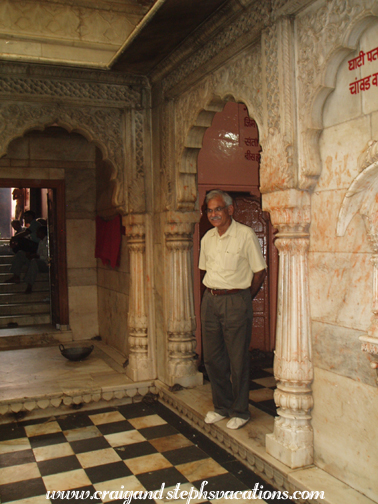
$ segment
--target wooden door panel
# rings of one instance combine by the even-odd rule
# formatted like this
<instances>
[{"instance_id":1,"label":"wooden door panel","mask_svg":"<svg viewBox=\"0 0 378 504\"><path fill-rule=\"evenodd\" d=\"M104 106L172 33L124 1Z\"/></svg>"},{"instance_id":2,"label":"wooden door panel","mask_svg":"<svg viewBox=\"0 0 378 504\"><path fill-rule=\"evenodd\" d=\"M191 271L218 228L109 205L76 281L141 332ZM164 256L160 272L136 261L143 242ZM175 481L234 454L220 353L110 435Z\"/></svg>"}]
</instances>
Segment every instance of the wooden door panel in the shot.
<instances>
[{"instance_id":1,"label":"wooden door panel","mask_svg":"<svg viewBox=\"0 0 378 504\"><path fill-rule=\"evenodd\" d=\"M269 227L270 223L268 215L262 211L259 199L253 196L236 196L234 199L234 219L252 228L257 235L263 255L267 264L269 264L269 242ZM269 300L269 271L260 290L253 301L253 326L250 345L250 350L257 349L264 351L269 351L270 335L270 326L269 313L270 309Z\"/></svg>"}]
</instances>

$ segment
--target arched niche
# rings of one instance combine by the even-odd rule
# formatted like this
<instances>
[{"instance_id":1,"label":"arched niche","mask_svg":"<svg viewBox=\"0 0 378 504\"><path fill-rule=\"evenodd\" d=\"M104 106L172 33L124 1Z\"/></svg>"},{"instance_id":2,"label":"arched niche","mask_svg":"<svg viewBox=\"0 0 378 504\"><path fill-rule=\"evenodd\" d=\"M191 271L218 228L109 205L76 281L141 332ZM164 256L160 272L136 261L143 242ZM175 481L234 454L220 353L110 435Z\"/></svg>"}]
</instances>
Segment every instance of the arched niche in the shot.
<instances>
[{"instance_id":1,"label":"arched niche","mask_svg":"<svg viewBox=\"0 0 378 504\"><path fill-rule=\"evenodd\" d=\"M360 39L365 30L377 23L378 13L378 4L372 2L369 7L353 9L353 5L345 5L340 12L334 12L334 3L329 3L317 11L299 17L297 22L298 44L298 67L299 83L298 106L300 131L299 158L300 156L299 185L301 189L310 190L314 188L322 171L322 163L319 142L324 126L324 108L328 98L335 89L340 65L358 49Z\"/></svg>"},{"instance_id":2,"label":"arched niche","mask_svg":"<svg viewBox=\"0 0 378 504\"><path fill-rule=\"evenodd\" d=\"M257 126L259 131L261 124L258 115L251 104L248 104L247 100L228 94L223 97L215 96L206 102L199 110L193 123L190 127L186 135L180 163L177 184L177 202L179 210L193 210L197 199L197 189L196 185L197 171L197 163L199 152L203 144L203 138L207 129L212 125L213 119L216 113L222 111L227 101L233 101L239 103L245 103L248 111L249 117L256 121Z\"/></svg>"}]
</instances>

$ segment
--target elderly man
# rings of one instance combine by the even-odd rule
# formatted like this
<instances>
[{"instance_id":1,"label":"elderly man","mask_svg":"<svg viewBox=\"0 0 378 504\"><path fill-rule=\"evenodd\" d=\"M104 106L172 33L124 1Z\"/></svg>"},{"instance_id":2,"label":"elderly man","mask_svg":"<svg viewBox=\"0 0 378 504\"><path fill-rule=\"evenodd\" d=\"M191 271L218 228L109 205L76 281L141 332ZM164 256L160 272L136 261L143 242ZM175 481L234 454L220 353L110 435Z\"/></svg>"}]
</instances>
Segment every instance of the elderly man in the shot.
<instances>
[{"instance_id":1,"label":"elderly man","mask_svg":"<svg viewBox=\"0 0 378 504\"><path fill-rule=\"evenodd\" d=\"M234 210L232 198L226 193L220 190L212 190L206 197L208 219L214 228L207 232L201 242L199 268L206 271L203 282L207 288L202 299L201 315L204 361L211 384L214 410L207 413L204 421L209 424L231 417L227 424L228 429L237 429L245 425L249 419L249 371L250 359L248 351L252 328L252 300L259 290L266 275L266 266L257 237L251 228L235 221L232 217Z\"/></svg>"}]
</instances>

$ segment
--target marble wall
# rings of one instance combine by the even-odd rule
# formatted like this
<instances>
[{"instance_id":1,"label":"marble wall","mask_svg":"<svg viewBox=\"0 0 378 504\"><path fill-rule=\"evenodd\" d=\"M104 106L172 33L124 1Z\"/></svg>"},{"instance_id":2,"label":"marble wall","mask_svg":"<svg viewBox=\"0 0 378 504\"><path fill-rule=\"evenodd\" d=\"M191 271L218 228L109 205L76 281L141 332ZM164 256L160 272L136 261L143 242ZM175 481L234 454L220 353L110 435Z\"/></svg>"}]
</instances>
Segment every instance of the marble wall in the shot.
<instances>
[{"instance_id":1,"label":"marble wall","mask_svg":"<svg viewBox=\"0 0 378 504\"><path fill-rule=\"evenodd\" d=\"M100 259L97 259L98 283L98 310L99 332L104 342L120 351L124 355L128 355L127 336L127 322L129 299L129 286L130 282L129 267L129 260L126 239L123 235L121 245L120 260L120 266L114 269L108 265L104 265ZM102 160L98 151L96 165L96 185L97 189L96 206L97 214L105 218L113 218L116 212L113 207L112 200L113 186L110 182L111 172L109 165Z\"/></svg>"},{"instance_id":2,"label":"marble wall","mask_svg":"<svg viewBox=\"0 0 378 504\"><path fill-rule=\"evenodd\" d=\"M376 372L371 369L366 355L361 352L360 336L366 333L370 324L372 296L372 252L361 215L356 214L343 237L336 236L336 229L340 208L348 188L359 172L358 159L371 140L378 140L378 87L373 85L354 94L350 93L350 84L378 72L378 61L368 61L366 55L364 65L350 71L348 61L358 56L361 50L367 52L378 47L378 22L363 33L355 52L349 53L341 63L336 78L336 88L326 101L323 112L324 129L320 141L322 171L312 197L312 214L309 265L311 309L315 373L313 422L314 432L315 464L374 499L378 499L378 487L372 475L377 473L377 459L371 451L377 440L378 430L374 421L377 395Z\"/></svg>"},{"instance_id":3,"label":"marble wall","mask_svg":"<svg viewBox=\"0 0 378 504\"><path fill-rule=\"evenodd\" d=\"M99 334L98 321L97 280L97 264L94 256L95 234L96 171L95 166L96 147L80 135L71 134L60 128L49 128L43 132L33 131L11 142L6 156L1 161L0 176L33 179L66 179L66 239L69 307L69 323L73 333L73 338L79 340L93 337Z\"/></svg>"}]
</instances>

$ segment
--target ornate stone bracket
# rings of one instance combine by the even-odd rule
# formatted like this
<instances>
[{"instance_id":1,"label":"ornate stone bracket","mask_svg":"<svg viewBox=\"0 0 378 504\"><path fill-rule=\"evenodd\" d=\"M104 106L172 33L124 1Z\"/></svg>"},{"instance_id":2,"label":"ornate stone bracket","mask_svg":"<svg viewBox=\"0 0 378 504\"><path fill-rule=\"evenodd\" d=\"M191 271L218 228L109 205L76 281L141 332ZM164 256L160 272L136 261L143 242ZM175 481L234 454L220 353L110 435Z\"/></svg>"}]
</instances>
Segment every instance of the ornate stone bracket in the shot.
<instances>
[{"instance_id":1,"label":"ornate stone bracket","mask_svg":"<svg viewBox=\"0 0 378 504\"><path fill-rule=\"evenodd\" d=\"M141 214L129 214L128 219L127 232L130 263L130 289L128 323L129 345L129 364L125 373L134 381L140 381L154 378L154 371L149 350L148 327L148 319L146 305L146 297L145 286L146 282L145 263L145 216Z\"/></svg>"},{"instance_id":2,"label":"ornate stone bracket","mask_svg":"<svg viewBox=\"0 0 378 504\"><path fill-rule=\"evenodd\" d=\"M370 141L368 146L359 159L359 175L354 179L345 196L339 214L337 228L337 236L344 236L347 228L353 217L358 213L362 214L368 238L373 252L371 261L373 265L373 294L371 323L367 335L359 337L362 343L361 350L367 353L371 362L371 368L378 370L378 204L377 200L378 188L378 141Z\"/></svg>"},{"instance_id":3,"label":"ornate stone bracket","mask_svg":"<svg viewBox=\"0 0 378 504\"><path fill-rule=\"evenodd\" d=\"M311 338L308 281L308 261L310 210L310 194L292 189L263 195L263 209L270 212L273 226L279 229L275 243L279 251L280 262L279 269L277 311L276 344L274 366L275 377L278 381L274 397L278 410L273 433L266 436L266 448L267 452L291 468L299 468L313 463L313 433L310 410L313 406L311 383L313 379L313 367L311 357Z\"/></svg>"},{"instance_id":4,"label":"ornate stone bracket","mask_svg":"<svg viewBox=\"0 0 378 504\"><path fill-rule=\"evenodd\" d=\"M192 255L194 224L200 216L196 211L184 214L169 212L165 230L165 238L168 255L168 266L169 282L167 290L167 305L170 311L167 313L168 363L169 386L178 383L184 386L194 386L202 384L202 374L197 371L196 363L194 359L196 343L194 334L196 327L194 307L193 282L193 264Z\"/></svg>"}]
</instances>

